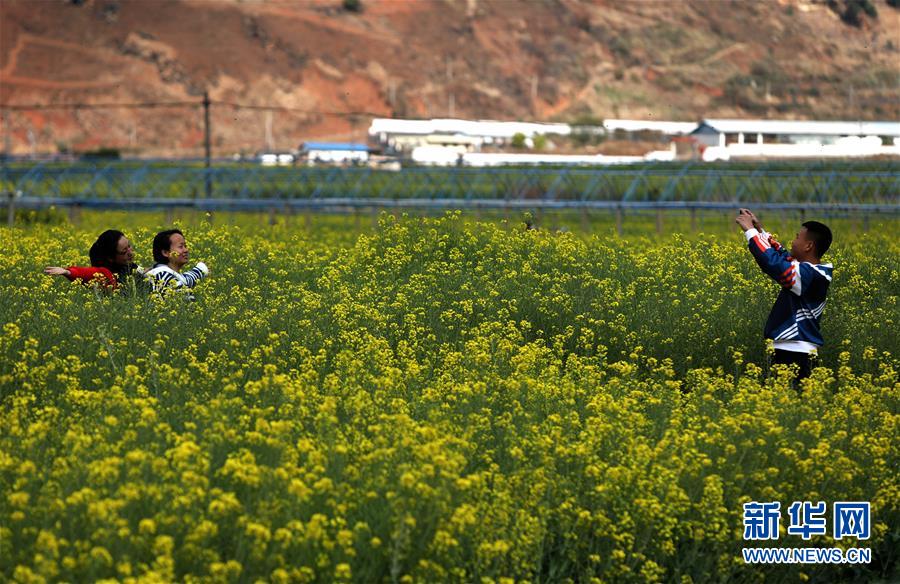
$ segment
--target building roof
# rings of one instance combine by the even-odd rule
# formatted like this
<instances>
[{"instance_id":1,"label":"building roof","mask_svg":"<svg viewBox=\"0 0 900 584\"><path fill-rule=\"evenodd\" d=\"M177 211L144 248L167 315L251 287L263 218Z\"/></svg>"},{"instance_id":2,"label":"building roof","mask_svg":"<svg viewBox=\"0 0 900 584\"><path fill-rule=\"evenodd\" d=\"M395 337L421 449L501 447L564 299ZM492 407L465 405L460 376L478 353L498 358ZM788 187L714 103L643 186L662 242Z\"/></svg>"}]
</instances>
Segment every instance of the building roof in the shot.
<instances>
[{"instance_id":1,"label":"building roof","mask_svg":"<svg viewBox=\"0 0 900 584\"><path fill-rule=\"evenodd\" d=\"M306 152L315 150L320 151L368 151L369 149L366 144L354 143L340 143L318 142L306 142L302 144L302 150Z\"/></svg>"},{"instance_id":2,"label":"building roof","mask_svg":"<svg viewBox=\"0 0 900 584\"><path fill-rule=\"evenodd\" d=\"M417 120L374 118L369 129L369 135L388 134L429 135L436 134L457 134L476 137L507 138L512 138L515 134L520 133L528 137L538 134L548 134L567 135L571 133L571 126L567 124L533 123L521 122L505 122L485 120L441 119Z\"/></svg>"},{"instance_id":3,"label":"building roof","mask_svg":"<svg viewBox=\"0 0 900 584\"><path fill-rule=\"evenodd\" d=\"M759 120L723 119L704 119L693 132L701 132L707 128L719 133L810 135L827 135L848 136L853 135L900 136L900 122L830 121Z\"/></svg>"}]
</instances>

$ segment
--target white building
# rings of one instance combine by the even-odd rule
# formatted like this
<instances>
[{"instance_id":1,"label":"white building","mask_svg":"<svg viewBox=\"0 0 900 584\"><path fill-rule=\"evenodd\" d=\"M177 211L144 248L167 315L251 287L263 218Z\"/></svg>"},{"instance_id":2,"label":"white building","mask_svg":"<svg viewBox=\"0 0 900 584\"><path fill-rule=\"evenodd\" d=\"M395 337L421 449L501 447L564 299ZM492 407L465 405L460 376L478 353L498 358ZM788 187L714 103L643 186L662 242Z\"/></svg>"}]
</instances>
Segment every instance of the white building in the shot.
<instances>
[{"instance_id":1,"label":"white building","mask_svg":"<svg viewBox=\"0 0 900 584\"><path fill-rule=\"evenodd\" d=\"M460 164L466 166L485 167L534 165L532 166L551 165L582 166L599 166L642 163L647 159L640 156L609 156L600 154L592 155L560 155L540 153L466 153L461 156Z\"/></svg>"},{"instance_id":2,"label":"white building","mask_svg":"<svg viewBox=\"0 0 900 584\"><path fill-rule=\"evenodd\" d=\"M263 166L289 166L294 163L295 159L294 155L290 153L263 153L258 155L259 162Z\"/></svg>"},{"instance_id":3,"label":"white building","mask_svg":"<svg viewBox=\"0 0 900 584\"><path fill-rule=\"evenodd\" d=\"M703 147L702 158L707 161L728 160L735 158L808 158L900 156L900 122L794 121L705 119L690 135Z\"/></svg>"},{"instance_id":4,"label":"white building","mask_svg":"<svg viewBox=\"0 0 900 584\"><path fill-rule=\"evenodd\" d=\"M321 163L326 164L343 164L364 163L368 161L369 155L368 145L356 143L341 143L307 142L301 145L301 154L309 164Z\"/></svg>"},{"instance_id":5,"label":"white building","mask_svg":"<svg viewBox=\"0 0 900 584\"><path fill-rule=\"evenodd\" d=\"M747 143L764 144L837 144L841 138L875 136L881 138L883 144L893 144L900 136L900 122L804 121L772 120L709 119L705 119L690 133L697 141L708 146L724 147L730 144L743 144Z\"/></svg>"},{"instance_id":6,"label":"white building","mask_svg":"<svg viewBox=\"0 0 900 584\"><path fill-rule=\"evenodd\" d=\"M528 122L504 122L484 120L443 119L417 120L374 118L369 129L370 140L379 143L385 151L402 152L410 152L417 147L432 146L441 144L449 146L465 145L467 151L477 150L483 145L507 144L518 133L530 139L537 135L569 135L573 131L569 124L532 123Z\"/></svg>"}]
</instances>

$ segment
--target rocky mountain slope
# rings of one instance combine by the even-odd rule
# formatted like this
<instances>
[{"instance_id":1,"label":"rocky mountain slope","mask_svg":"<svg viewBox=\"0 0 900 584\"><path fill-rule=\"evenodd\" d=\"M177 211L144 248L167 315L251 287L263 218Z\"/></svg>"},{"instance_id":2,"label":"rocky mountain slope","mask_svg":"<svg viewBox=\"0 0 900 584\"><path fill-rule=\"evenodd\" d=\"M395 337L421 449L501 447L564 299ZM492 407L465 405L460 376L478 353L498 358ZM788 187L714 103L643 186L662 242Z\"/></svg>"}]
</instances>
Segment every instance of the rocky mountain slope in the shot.
<instances>
[{"instance_id":1,"label":"rocky mountain slope","mask_svg":"<svg viewBox=\"0 0 900 584\"><path fill-rule=\"evenodd\" d=\"M749 117L883 120L900 118L900 11L895 0L749 0L612 1L542 0L4 0L0 5L0 102L10 106L85 104L81 108L5 109L2 145L17 153L115 147L136 155L202 155L203 125L202 94L210 93L214 155L292 148L304 140L363 140L371 116L444 117L585 121L616 117L697 121L700 117ZM151 103L154 107L89 107L89 105Z\"/></svg>"}]
</instances>

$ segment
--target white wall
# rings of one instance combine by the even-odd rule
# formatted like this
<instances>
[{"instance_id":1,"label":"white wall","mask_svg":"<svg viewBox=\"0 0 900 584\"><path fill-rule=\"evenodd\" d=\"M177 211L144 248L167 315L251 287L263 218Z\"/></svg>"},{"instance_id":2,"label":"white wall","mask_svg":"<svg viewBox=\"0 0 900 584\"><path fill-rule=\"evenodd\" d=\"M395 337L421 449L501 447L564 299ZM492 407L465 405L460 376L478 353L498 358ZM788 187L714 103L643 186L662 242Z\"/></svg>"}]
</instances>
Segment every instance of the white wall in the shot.
<instances>
[{"instance_id":1,"label":"white wall","mask_svg":"<svg viewBox=\"0 0 900 584\"><path fill-rule=\"evenodd\" d=\"M368 152L364 151L330 150L309 150L307 154L307 159L313 162L318 161L322 162L337 163L364 162L368 160Z\"/></svg>"},{"instance_id":2,"label":"white wall","mask_svg":"<svg viewBox=\"0 0 900 584\"><path fill-rule=\"evenodd\" d=\"M708 147L703 151L703 161L728 160L735 158L788 158L869 157L884 155L893 156L900 156L900 146L882 146L880 138L874 137L860 138L856 137L840 138L836 144L759 144L753 143L733 144L723 147Z\"/></svg>"},{"instance_id":3,"label":"white wall","mask_svg":"<svg viewBox=\"0 0 900 584\"><path fill-rule=\"evenodd\" d=\"M546 164L593 165L628 164L644 161L644 157L636 156L573 155L531 154L501 153L465 153L463 157L463 165L475 167L529 164L539 165Z\"/></svg>"}]
</instances>

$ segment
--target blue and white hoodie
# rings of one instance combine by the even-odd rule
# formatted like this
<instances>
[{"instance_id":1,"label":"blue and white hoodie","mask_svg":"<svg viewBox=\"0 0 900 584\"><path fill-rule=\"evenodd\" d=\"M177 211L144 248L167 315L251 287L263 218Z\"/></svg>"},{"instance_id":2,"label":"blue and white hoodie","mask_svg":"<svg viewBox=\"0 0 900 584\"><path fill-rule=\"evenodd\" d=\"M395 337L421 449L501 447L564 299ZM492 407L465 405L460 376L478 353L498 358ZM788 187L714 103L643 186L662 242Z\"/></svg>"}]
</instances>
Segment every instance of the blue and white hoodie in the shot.
<instances>
[{"instance_id":1,"label":"blue and white hoodie","mask_svg":"<svg viewBox=\"0 0 900 584\"><path fill-rule=\"evenodd\" d=\"M145 277L151 284L153 293L163 297L169 290L182 290L186 292L188 300L194 300L194 295L187 289L192 289L197 283L209 274L209 268L202 262L198 262L194 268L182 273L178 272L165 264L157 264L145 273Z\"/></svg>"},{"instance_id":2,"label":"blue and white hoodie","mask_svg":"<svg viewBox=\"0 0 900 584\"><path fill-rule=\"evenodd\" d=\"M809 262L797 262L769 233L751 228L745 232L750 250L763 272L779 283L782 287L767 320L764 332L766 338L773 339L775 348L790 351L808 353L824 344L820 329L820 318L825 306L828 289L832 279L833 264L813 264Z\"/></svg>"}]
</instances>

